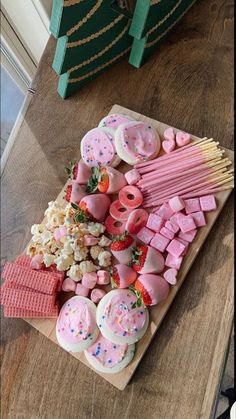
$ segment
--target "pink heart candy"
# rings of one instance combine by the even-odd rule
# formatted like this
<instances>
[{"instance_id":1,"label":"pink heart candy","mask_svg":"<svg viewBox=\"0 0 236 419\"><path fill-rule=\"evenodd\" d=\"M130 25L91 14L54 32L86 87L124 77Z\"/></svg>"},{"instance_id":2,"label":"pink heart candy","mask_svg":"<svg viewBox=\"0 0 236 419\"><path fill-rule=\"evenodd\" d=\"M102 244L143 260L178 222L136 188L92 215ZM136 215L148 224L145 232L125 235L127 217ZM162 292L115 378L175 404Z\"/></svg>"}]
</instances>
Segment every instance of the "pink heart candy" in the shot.
<instances>
[{"instance_id":1,"label":"pink heart candy","mask_svg":"<svg viewBox=\"0 0 236 419\"><path fill-rule=\"evenodd\" d=\"M168 153L172 152L175 148L175 140L166 140L162 141L162 147L165 152Z\"/></svg>"},{"instance_id":2,"label":"pink heart candy","mask_svg":"<svg viewBox=\"0 0 236 419\"><path fill-rule=\"evenodd\" d=\"M164 132L163 135L165 140L175 140L175 134L173 128L169 127L171 128L167 128Z\"/></svg>"},{"instance_id":3,"label":"pink heart candy","mask_svg":"<svg viewBox=\"0 0 236 419\"><path fill-rule=\"evenodd\" d=\"M191 140L190 134L183 132L179 131L181 132L177 132L176 137L176 142L179 147L181 147L187 145Z\"/></svg>"},{"instance_id":4,"label":"pink heart candy","mask_svg":"<svg viewBox=\"0 0 236 419\"><path fill-rule=\"evenodd\" d=\"M177 283L177 277L176 279L178 271L175 269L171 268L171 269L166 270L163 275L164 278L169 284L174 285Z\"/></svg>"}]
</instances>

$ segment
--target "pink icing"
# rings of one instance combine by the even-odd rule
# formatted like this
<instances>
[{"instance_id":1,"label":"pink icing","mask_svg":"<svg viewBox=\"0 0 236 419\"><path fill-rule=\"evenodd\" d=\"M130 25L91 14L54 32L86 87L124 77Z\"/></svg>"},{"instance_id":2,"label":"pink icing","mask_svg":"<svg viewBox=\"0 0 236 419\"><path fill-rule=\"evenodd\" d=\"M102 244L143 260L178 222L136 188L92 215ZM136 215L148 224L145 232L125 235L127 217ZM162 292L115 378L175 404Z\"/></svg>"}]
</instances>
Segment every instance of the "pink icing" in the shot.
<instances>
[{"instance_id":1,"label":"pink icing","mask_svg":"<svg viewBox=\"0 0 236 419\"><path fill-rule=\"evenodd\" d=\"M115 344L111 342L104 337L100 334L98 338L94 344L87 349L87 352L94 357L98 363L107 368L112 368L123 360L126 355L128 348L128 344Z\"/></svg>"},{"instance_id":2,"label":"pink icing","mask_svg":"<svg viewBox=\"0 0 236 419\"><path fill-rule=\"evenodd\" d=\"M99 165L102 166L110 165L115 157L114 141L114 137L110 133L106 132L101 128L94 128L87 133L83 138L81 142L81 151L82 157L85 163L91 167L94 167Z\"/></svg>"},{"instance_id":3,"label":"pink icing","mask_svg":"<svg viewBox=\"0 0 236 419\"><path fill-rule=\"evenodd\" d=\"M63 339L69 343L78 343L90 337L93 333L96 327L95 315L90 306L83 301L77 297L69 300L65 303L60 312L57 322L57 331Z\"/></svg>"},{"instance_id":4,"label":"pink icing","mask_svg":"<svg viewBox=\"0 0 236 419\"><path fill-rule=\"evenodd\" d=\"M101 126L110 128L115 129L121 124L125 123L130 122L130 118L126 117L125 115L117 114L113 114L109 115L102 120L102 124Z\"/></svg>"},{"instance_id":5,"label":"pink icing","mask_svg":"<svg viewBox=\"0 0 236 419\"><path fill-rule=\"evenodd\" d=\"M132 159L136 159L137 162L143 161L155 156L159 152L160 148L160 140L155 130L150 126L144 123L140 122L133 122L133 121L124 125L123 129L121 133L121 142L123 147Z\"/></svg>"},{"instance_id":6,"label":"pink icing","mask_svg":"<svg viewBox=\"0 0 236 419\"><path fill-rule=\"evenodd\" d=\"M119 294L114 295L110 300L106 306L104 312L104 320L107 326L111 331L119 336L129 336L137 334L142 330L145 324L146 318L146 312L143 307L133 308L132 309L132 305L137 301L137 297L131 292L127 290L120 290Z\"/></svg>"}]
</instances>

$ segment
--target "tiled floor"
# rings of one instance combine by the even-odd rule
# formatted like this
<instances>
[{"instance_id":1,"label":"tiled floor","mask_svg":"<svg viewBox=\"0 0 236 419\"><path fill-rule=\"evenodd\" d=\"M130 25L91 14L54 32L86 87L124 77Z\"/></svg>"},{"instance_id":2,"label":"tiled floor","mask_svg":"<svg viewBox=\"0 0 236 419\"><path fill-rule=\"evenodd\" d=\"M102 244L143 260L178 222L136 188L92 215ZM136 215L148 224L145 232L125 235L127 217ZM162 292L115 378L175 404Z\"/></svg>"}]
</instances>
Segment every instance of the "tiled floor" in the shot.
<instances>
[{"instance_id":1,"label":"tiled floor","mask_svg":"<svg viewBox=\"0 0 236 419\"><path fill-rule=\"evenodd\" d=\"M24 93L20 90L16 84L4 68L0 65L1 73L1 157L5 147L8 139L16 119L24 99Z\"/></svg>"}]
</instances>

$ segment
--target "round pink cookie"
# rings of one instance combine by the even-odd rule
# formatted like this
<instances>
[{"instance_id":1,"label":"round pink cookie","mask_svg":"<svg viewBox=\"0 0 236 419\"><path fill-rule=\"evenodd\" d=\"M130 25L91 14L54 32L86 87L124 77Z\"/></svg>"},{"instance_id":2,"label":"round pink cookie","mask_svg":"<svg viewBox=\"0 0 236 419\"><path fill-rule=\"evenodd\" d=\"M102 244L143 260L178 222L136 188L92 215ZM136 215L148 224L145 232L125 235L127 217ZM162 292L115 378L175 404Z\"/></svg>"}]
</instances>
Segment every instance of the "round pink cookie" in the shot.
<instances>
[{"instance_id":1,"label":"round pink cookie","mask_svg":"<svg viewBox=\"0 0 236 419\"><path fill-rule=\"evenodd\" d=\"M130 165L133 165L145 161L153 159L160 152L161 142L158 133L149 125L143 122L132 121L127 123L120 125L117 129L115 133L115 143L117 152L120 158Z\"/></svg>"},{"instance_id":2,"label":"round pink cookie","mask_svg":"<svg viewBox=\"0 0 236 419\"><path fill-rule=\"evenodd\" d=\"M110 214L115 220L120 221L126 221L132 211L131 209L128 209L123 206L118 199L114 201L113 201L111 205L109 210Z\"/></svg>"},{"instance_id":3,"label":"round pink cookie","mask_svg":"<svg viewBox=\"0 0 236 419\"><path fill-rule=\"evenodd\" d=\"M101 120L98 126L99 127L106 127L116 130L119 125L129 122L133 120L132 118L126 115L122 114L111 114L109 115L108 115Z\"/></svg>"},{"instance_id":4,"label":"round pink cookie","mask_svg":"<svg viewBox=\"0 0 236 419\"><path fill-rule=\"evenodd\" d=\"M57 339L60 345L61 346L68 351L77 352L81 352L89 347L96 339L98 335L98 331L95 318L96 307L92 301L87 298L79 296L75 296L68 300L62 307L59 314L56 325L56 333Z\"/></svg>"},{"instance_id":5,"label":"round pink cookie","mask_svg":"<svg viewBox=\"0 0 236 419\"><path fill-rule=\"evenodd\" d=\"M137 297L134 293L127 289L117 289L109 292L100 302L97 308L96 320L101 332L104 337L115 343L122 344L126 343L131 344L140 340L145 333L148 326L149 320L148 311L146 307L136 307Z\"/></svg>"},{"instance_id":6,"label":"round pink cookie","mask_svg":"<svg viewBox=\"0 0 236 419\"><path fill-rule=\"evenodd\" d=\"M143 196L141 192L136 186L128 185L121 189L118 196L119 198L120 203L125 207L129 209L134 209L138 207L142 204L143 200Z\"/></svg>"},{"instance_id":7,"label":"round pink cookie","mask_svg":"<svg viewBox=\"0 0 236 419\"><path fill-rule=\"evenodd\" d=\"M81 142L81 155L84 161L87 165L91 167L102 166L110 166L115 158L115 154L114 137L110 132L106 132L103 128L94 128L87 133L83 138Z\"/></svg>"}]
</instances>

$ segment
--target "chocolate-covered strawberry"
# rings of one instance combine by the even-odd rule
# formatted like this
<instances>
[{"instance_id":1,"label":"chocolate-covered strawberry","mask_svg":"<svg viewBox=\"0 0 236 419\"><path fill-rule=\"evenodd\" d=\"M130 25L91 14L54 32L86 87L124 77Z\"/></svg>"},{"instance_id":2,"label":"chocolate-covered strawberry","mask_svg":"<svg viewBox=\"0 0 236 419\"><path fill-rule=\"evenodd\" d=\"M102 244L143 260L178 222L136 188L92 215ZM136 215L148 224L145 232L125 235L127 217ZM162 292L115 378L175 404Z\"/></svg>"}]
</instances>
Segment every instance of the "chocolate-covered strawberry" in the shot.
<instances>
[{"instance_id":1,"label":"chocolate-covered strawberry","mask_svg":"<svg viewBox=\"0 0 236 419\"><path fill-rule=\"evenodd\" d=\"M129 288L135 293L138 298L136 305L138 306L143 305L150 306L155 305L166 299L170 291L170 287L167 281L160 276L152 274L146 274L138 276L140 277L135 281L134 285Z\"/></svg>"},{"instance_id":2,"label":"chocolate-covered strawberry","mask_svg":"<svg viewBox=\"0 0 236 419\"><path fill-rule=\"evenodd\" d=\"M66 165L65 170L70 179L71 179L75 182L82 185L86 185L91 175L91 168L84 163L82 162L75 163L77 162L69 162L67 166Z\"/></svg>"},{"instance_id":3,"label":"chocolate-covered strawberry","mask_svg":"<svg viewBox=\"0 0 236 419\"><path fill-rule=\"evenodd\" d=\"M102 193L112 194L114 193L118 193L120 189L127 185L127 182L124 175L119 171L109 166L104 167L94 167L90 170L92 170L92 174L89 179L86 189L88 193L93 193L97 191L97 190Z\"/></svg>"},{"instance_id":4,"label":"chocolate-covered strawberry","mask_svg":"<svg viewBox=\"0 0 236 419\"><path fill-rule=\"evenodd\" d=\"M118 264L109 269L111 284L113 288L126 288L130 286L130 285L134 283L137 277L137 273L131 268L123 264Z\"/></svg>"},{"instance_id":5,"label":"chocolate-covered strawberry","mask_svg":"<svg viewBox=\"0 0 236 419\"><path fill-rule=\"evenodd\" d=\"M100 222L104 221L109 208L111 202L109 197L104 194L98 194L94 195L87 195L83 197L80 201L78 205L72 205L76 212L74 217L76 222L85 222L89 220L96 220Z\"/></svg>"},{"instance_id":6,"label":"chocolate-covered strawberry","mask_svg":"<svg viewBox=\"0 0 236 419\"><path fill-rule=\"evenodd\" d=\"M115 236L110 246L110 249L114 257L122 264L127 264L131 261L132 255L132 249L135 243L133 237L126 233L120 236Z\"/></svg>"},{"instance_id":7,"label":"chocolate-covered strawberry","mask_svg":"<svg viewBox=\"0 0 236 419\"><path fill-rule=\"evenodd\" d=\"M65 198L67 202L71 202L77 204L79 203L84 196L86 196L86 194L85 187L76 183L73 182L67 186Z\"/></svg>"},{"instance_id":8,"label":"chocolate-covered strawberry","mask_svg":"<svg viewBox=\"0 0 236 419\"><path fill-rule=\"evenodd\" d=\"M132 257L130 265L134 270L140 274L153 273L159 273L163 271L164 269L164 258L160 252L150 246L144 245L138 245L132 248Z\"/></svg>"}]
</instances>

